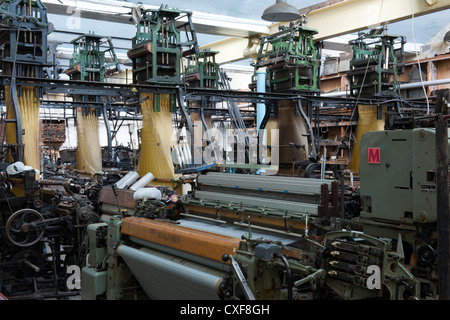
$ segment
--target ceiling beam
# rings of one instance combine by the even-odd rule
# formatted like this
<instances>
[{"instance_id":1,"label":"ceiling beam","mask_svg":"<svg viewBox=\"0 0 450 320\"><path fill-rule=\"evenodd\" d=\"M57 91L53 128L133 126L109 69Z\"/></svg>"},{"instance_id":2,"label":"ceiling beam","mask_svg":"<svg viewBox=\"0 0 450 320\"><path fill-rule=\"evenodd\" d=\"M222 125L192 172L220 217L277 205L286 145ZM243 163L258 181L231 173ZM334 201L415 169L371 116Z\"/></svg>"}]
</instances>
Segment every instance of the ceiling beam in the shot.
<instances>
[{"instance_id":1,"label":"ceiling beam","mask_svg":"<svg viewBox=\"0 0 450 320\"><path fill-rule=\"evenodd\" d=\"M41 0L47 8L49 14L53 14L61 16L65 16L73 20L72 24L68 23L68 27L77 28L77 19L89 19L98 20L129 25L134 25L130 19L132 7L137 6L129 2L110 0L98 1L100 0L61 0ZM192 19L196 33L210 34L231 37L245 37L252 36L256 34L266 34L270 32L270 22L238 18L227 16L192 11ZM144 5L144 9L158 9L160 6ZM179 18L179 24L186 22L187 18Z\"/></svg>"},{"instance_id":2,"label":"ceiling beam","mask_svg":"<svg viewBox=\"0 0 450 320\"><path fill-rule=\"evenodd\" d=\"M324 40L351 33L372 28L376 26L384 25L412 18L411 1L415 17L424 15L448 9L450 8L450 0L392 0L388 1L380 0L329 0L316 5L299 10L302 13L307 15L307 26L311 28L315 29L319 32L315 37L316 40ZM220 48L221 52L217 55L216 60L220 64L242 60L251 56L249 48L245 48L244 51L240 50L242 47L243 39L231 38L223 41L212 43L204 46L216 51ZM275 23L270 26L270 34L278 32L278 27L283 23ZM226 42L227 46L223 46Z\"/></svg>"},{"instance_id":3,"label":"ceiling beam","mask_svg":"<svg viewBox=\"0 0 450 320\"><path fill-rule=\"evenodd\" d=\"M329 6L326 6L312 11L307 14L307 23L308 27L315 29L319 32L315 37L316 40L323 40L338 36L372 28L378 26L393 23L411 18L413 11L415 17L421 16L448 9L450 8L450 0L397 0L393 1L375 0L348 0L346 1L339 1ZM271 25L271 33L278 31L278 25Z\"/></svg>"},{"instance_id":4,"label":"ceiling beam","mask_svg":"<svg viewBox=\"0 0 450 320\"><path fill-rule=\"evenodd\" d=\"M220 64L232 63L246 58L252 58L252 55L244 56L246 50L250 52L249 45L249 38L235 37L231 37L206 45L200 46L199 49L203 50L208 47L212 51L218 52L215 57L215 61Z\"/></svg>"}]
</instances>

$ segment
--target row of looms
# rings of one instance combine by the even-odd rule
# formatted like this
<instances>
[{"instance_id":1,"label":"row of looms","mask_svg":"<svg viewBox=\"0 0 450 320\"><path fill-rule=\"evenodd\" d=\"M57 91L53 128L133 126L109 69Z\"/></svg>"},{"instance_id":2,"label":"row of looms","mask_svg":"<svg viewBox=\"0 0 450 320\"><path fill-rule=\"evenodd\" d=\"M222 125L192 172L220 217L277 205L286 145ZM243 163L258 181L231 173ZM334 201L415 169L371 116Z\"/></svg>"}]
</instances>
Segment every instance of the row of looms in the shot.
<instances>
[{"instance_id":1,"label":"row of looms","mask_svg":"<svg viewBox=\"0 0 450 320\"><path fill-rule=\"evenodd\" d=\"M192 12L162 6L154 10L135 5L131 13L137 31L127 54L132 63L132 84L105 81L122 71L111 37L89 33L73 39L73 53L65 81L54 76L48 37L53 28L42 0L1 0L0 5L0 28L2 110L0 128L0 293L8 299L62 299L77 296L87 300L165 299L170 300L267 300L368 299L417 300L450 298L449 267L448 219L448 90L439 90L425 99L402 100L398 90L399 77L405 70L404 36L389 35L387 28L373 29L350 42L353 54L348 75L349 95L337 97L320 94L321 41L315 41L316 30L308 27L304 16L261 38L251 83L246 91L230 90L229 79L215 60L217 51L199 48ZM59 149L65 136L65 123L42 117L42 108L60 108L76 120L77 148L72 150ZM114 146L114 138L121 123L131 119L142 124L137 147ZM347 122L349 127L330 143L323 123ZM100 146L99 119L106 123L107 146ZM41 139L52 144L49 148L41 147Z\"/></svg>"}]
</instances>

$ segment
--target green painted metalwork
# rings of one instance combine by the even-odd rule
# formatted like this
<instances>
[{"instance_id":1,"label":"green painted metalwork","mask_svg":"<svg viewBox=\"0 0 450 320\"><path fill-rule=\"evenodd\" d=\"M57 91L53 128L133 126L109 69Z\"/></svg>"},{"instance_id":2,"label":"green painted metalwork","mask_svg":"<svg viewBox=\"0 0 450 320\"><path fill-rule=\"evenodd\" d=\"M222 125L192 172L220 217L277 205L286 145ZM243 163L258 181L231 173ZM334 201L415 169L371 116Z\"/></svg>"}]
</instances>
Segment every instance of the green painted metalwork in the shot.
<instances>
[{"instance_id":1,"label":"green painted metalwork","mask_svg":"<svg viewBox=\"0 0 450 320\"><path fill-rule=\"evenodd\" d=\"M346 230L327 233L324 241L326 254L321 266L328 275L325 281L326 285L344 299L373 299L378 298L394 300L405 299L412 297L421 297L421 281L407 269L404 263L405 259L401 243L393 251L391 239L381 239L362 233ZM375 275L380 285L374 286L371 278L371 274ZM369 270L378 269L379 273L373 273Z\"/></svg>"},{"instance_id":2,"label":"green painted metalwork","mask_svg":"<svg viewBox=\"0 0 450 320\"><path fill-rule=\"evenodd\" d=\"M15 76L42 77L43 72L42 67L47 64L47 36L51 31L51 25L47 19L47 9L40 0L33 1L15 0L4 0L0 2L0 17L4 27L1 32L0 43L4 47L1 58L2 64L2 71L6 74L13 74L12 67L16 66Z\"/></svg>"},{"instance_id":3,"label":"green painted metalwork","mask_svg":"<svg viewBox=\"0 0 450 320\"><path fill-rule=\"evenodd\" d=\"M21 94L21 90L20 86L16 86L16 77L44 78L44 67L48 66L47 59L47 52L48 50L47 39L48 34L52 32L52 26L47 19L47 9L40 0L29 1L21 0L0 0L0 20L3 28L0 31L0 41L1 53L0 62L3 75L7 75L11 76L10 85L11 105L7 107L7 113L14 112L14 118L7 121L16 123L16 144L8 146L15 161L23 161L24 151L22 132L22 118L20 112L18 98ZM35 97L39 98L43 96L43 88L35 87ZM6 118L10 117L6 114Z\"/></svg>"},{"instance_id":4,"label":"green painted metalwork","mask_svg":"<svg viewBox=\"0 0 450 320\"><path fill-rule=\"evenodd\" d=\"M375 29L368 33L360 33L358 38L349 42L352 45L353 57L350 63L350 70L348 74L350 82L350 91L353 96L361 97L384 96L395 96L399 94L397 88L397 75L404 73L405 61L404 46L406 39L404 36L388 35L385 28L381 29Z\"/></svg>"},{"instance_id":5,"label":"green painted metalwork","mask_svg":"<svg viewBox=\"0 0 450 320\"><path fill-rule=\"evenodd\" d=\"M215 62L215 57L218 52L206 49L194 54L186 57L187 59L187 65L185 71L185 80L190 86L200 88L206 88L219 89L219 82L220 72L218 63Z\"/></svg>"},{"instance_id":6,"label":"green painted metalwork","mask_svg":"<svg viewBox=\"0 0 450 320\"><path fill-rule=\"evenodd\" d=\"M126 265L121 257L118 256L116 249L123 241L120 231L122 220L119 216L113 216L109 220L99 223L89 225L88 232L87 243L89 247L90 256L88 262L90 264L82 269L82 291L81 295L82 299L91 300L99 299L116 300L147 299L146 295L141 290L137 290L138 286L136 280L130 270Z\"/></svg>"},{"instance_id":7,"label":"green painted metalwork","mask_svg":"<svg viewBox=\"0 0 450 320\"><path fill-rule=\"evenodd\" d=\"M107 254L107 250L105 241L107 233L108 223L96 223L94 224L90 224L87 228L87 237L89 248L89 255L88 260L89 264L97 267L95 268L84 267L82 270L83 285L81 293L82 300L95 300L100 295L104 294L106 291L106 267L103 265Z\"/></svg>"},{"instance_id":8,"label":"green painted metalwork","mask_svg":"<svg viewBox=\"0 0 450 320\"><path fill-rule=\"evenodd\" d=\"M402 238L401 244L405 253L405 262L413 265L411 273L423 283L428 284L428 291L431 295L435 295L437 291L437 279L426 275L437 273L437 258L438 246L436 225L438 213L436 209L437 197L436 193L437 183L435 177L436 160L435 139L435 130L431 128L417 128L411 129L368 132L361 138L360 192L362 207L359 221L363 226L364 233L370 235L388 239L396 239L400 234Z\"/></svg>"},{"instance_id":9,"label":"green painted metalwork","mask_svg":"<svg viewBox=\"0 0 450 320\"><path fill-rule=\"evenodd\" d=\"M260 47L255 68L255 75L257 70L264 67L267 67L267 78L270 92L280 92L292 90L310 91L314 91L318 90L318 73L319 51L314 41L314 36L319 31L303 26L304 21L300 20L288 26L279 26L279 32L266 37L261 37Z\"/></svg>"},{"instance_id":10,"label":"green painted metalwork","mask_svg":"<svg viewBox=\"0 0 450 320\"><path fill-rule=\"evenodd\" d=\"M72 40L73 48L73 55L69 62L69 67L65 72L69 75L71 80L95 82L104 82L108 76L122 71L115 52L111 37L88 33L80 36ZM97 95L81 95L76 98L84 102L95 102L100 103L103 98ZM82 114L87 115L90 107L82 106ZM101 115L101 109L95 110L97 116Z\"/></svg>"},{"instance_id":11,"label":"green painted metalwork","mask_svg":"<svg viewBox=\"0 0 450 320\"><path fill-rule=\"evenodd\" d=\"M128 56L133 62L133 77L134 83L178 84L181 84L181 57L198 51L196 34L191 19L191 12L168 8L162 6L158 9L141 9L139 13L140 15L137 27L136 35L132 40L132 49L128 51ZM187 18L187 22L180 24L179 21L184 14ZM184 52L183 48L188 48Z\"/></svg>"},{"instance_id":12,"label":"green painted metalwork","mask_svg":"<svg viewBox=\"0 0 450 320\"><path fill-rule=\"evenodd\" d=\"M72 80L91 81L104 82L106 77L121 70L112 42L111 37L92 34L84 34L71 41L73 45L74 51L73 56L70 60L69 65L69 69L65 72L70 75ZM105 50L101 47L105 44L109 45Z\"/></svg>"}]
</instances>

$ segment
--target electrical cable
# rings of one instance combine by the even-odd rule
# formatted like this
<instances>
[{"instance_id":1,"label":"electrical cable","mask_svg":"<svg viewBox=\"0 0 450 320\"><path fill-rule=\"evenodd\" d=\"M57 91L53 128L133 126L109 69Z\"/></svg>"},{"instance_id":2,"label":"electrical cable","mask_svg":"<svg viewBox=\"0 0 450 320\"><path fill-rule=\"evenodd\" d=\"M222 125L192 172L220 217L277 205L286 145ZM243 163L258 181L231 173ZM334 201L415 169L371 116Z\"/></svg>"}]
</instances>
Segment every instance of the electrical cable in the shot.
<instances>
[{"instance_id":1,"label":"electrical cable","mask_svg":"<svg viewBox=\"0 0 450 320\"><path fill-rule=\"evenodd\" d=\"M360 97L364 84L368 70L370 62L370 58L368 56L367 61L367 63L362 81L361 86L359 90L358 96L355 103L349 122L353 121L353 120L355 116L358 104ZM351 139L353 129L351 124L349 124L346 128L343 134L342 134L339 146L341 145L347 132L350 127L350 132L348 136ZM351 150L350 148L348 158L351 159ZM337 148L335 154L336 155L338 154L339 150L339 148ZM350 143L350 141L349 140L349 145Z\"/></svg>"},{"instance_id":2,"label":"electrical cable","mask_svg":"<svg viewBox=\"0 0 450 320\"><path fill-rule=\"evenodd\" d=\"M288 300L292 300L293 299L292 280L291 268L289 263L287 259L283 254L279 253L274 253L274 257L280 258L283 262L286 268L287 278L287 284Z\"/></svg>"},{"instance_id":3,"label":"electrical cable","mask_svg":"<svg viewBox=\"0 0 450 320\"><path fill-rule=\"evenodd\" d=\"M413 4L413 0L411 0L411 31L413 39L414 45L414 50L416 54L417 59L417 63L419 70L420 82L421 80L422 87L425 97L427 105L427 114L429 114L429 102L428 95L425 88L423 81L422 73L421 68L419 55L417 51L416 44L416 42L414 32L414 15Z\"/></svg>"}]
</instances>

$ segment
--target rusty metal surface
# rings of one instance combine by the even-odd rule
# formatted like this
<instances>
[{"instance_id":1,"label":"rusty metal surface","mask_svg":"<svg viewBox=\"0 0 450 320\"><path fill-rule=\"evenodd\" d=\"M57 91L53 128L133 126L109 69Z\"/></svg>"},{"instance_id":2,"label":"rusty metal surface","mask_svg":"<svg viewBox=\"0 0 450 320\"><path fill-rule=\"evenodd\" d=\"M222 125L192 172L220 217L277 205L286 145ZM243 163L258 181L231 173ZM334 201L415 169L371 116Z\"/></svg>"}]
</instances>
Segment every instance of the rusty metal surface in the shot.
<instances>
[{"instance_id":1,"label":"rusty metal surface","mask_svg":"<svg viewBox=\"0 0 450 320\"><path fill-rule=\"evenodd\" d=\"M6 132L6 122L1 119L0 120L0 141L4 141L5 136Z\"/></svg>"},{"instance_id":2,"label":"rusty metal surface","mask_svg":"<svg viewBox=\"0 0 450 320\"><path fill-rule=\"evenodd\" d=\"M303 233L306 227L305 223L290 219L288 215L284 218L269 217L254 213L244 212L246 213L240 213L223 209L218 209L192 205L188 205L187 208L189 212L197 215L214 218L219 218L226 221L239 222L247 223L250 218L252 224L264 227L273 228L279 230L299 233Z\"/></svg>"},{"instance_id":3,"label":"rusty metal surface","mask_svg":"<svg viewBox=\"0 0 450 320\"><path fill-rule=\"evenodd\" d=\"M65 131L66 125L65 120L42 120L41 125L42 142L45 144L57 144L64 143L66 139L66 129Z\"/></svg>"},{"instance_id":4,"label":"rusty metal surface","mask_svg":"<svg viewBox=\"0 0 450 320\"><path fill-rule=\"evenodd\" d=\"M59 151L60 156L62 164L63 163L68 163L75 162L76 160L76 149L64 149Z\"/></svg>"},{"instance_id":5,"label":"rusty metal surface","mask_svg":"<svg viewBox=\"0 0 450 320\"><path fill-rule=\"evenodd\" d=\"M308 134L305 123L301 117L297 115L295 110L296 108L294 103L289 101L279 101L278 106L279 139L280 151L279 159L280 163L290 163L307 159L307 155L310 153L307 135ZM299 146L298 148L294 146Z\"/></svg>"},{"instance_id":6,"label":"rusty metal surface","mask_svg":"<svg viewBox=\"0 0 450 320\"><path fill-rule=\"evenodd\" d=\"M118 197L121 208L134 209L136 208L136 200L133 199L134 191L130 190L118 189ZM102 188L99 199L100 203L104 203L113 205L117 205L117 200L111 187L107 185L107 187Z\"/></svg>"},{"instance_id":7,"label":"rusty metal surface","mask_svg":"<svg viewBox=\"0 0 450 320\"><path fill-rule=\"evenodd\" d=\"M339 206L340 202L339 195L339 184L337 181L333 181L330 186L331 186L331 190L329 190L329 186L325 184L321 185L321 203L318 209L318 215L320 218L327 217L327 218L334 217L339 217Z\"/></svg>"}]
</instances>

